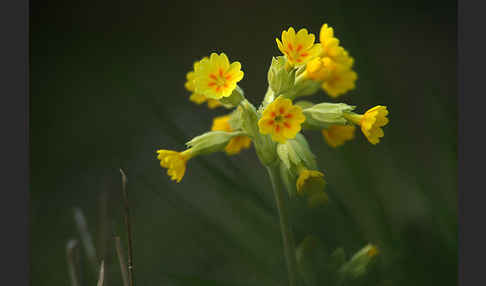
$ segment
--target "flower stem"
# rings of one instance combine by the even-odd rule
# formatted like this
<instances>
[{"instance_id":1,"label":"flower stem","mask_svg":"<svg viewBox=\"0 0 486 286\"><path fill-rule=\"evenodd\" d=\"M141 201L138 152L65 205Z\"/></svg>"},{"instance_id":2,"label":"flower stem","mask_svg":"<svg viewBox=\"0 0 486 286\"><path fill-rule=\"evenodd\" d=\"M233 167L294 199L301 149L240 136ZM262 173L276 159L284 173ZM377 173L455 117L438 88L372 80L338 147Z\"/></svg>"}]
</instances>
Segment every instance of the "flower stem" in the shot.
<instances>
[{"instance_id":1,"label":"flower stem","mask_svg":"<svg viewBox=\"0 0 486 286\"><path fill-rule=\"evenodd\" d=\"M271 166L266 166L272 184L273 190L278 211L280 220L280 226L282 235L284 251L287 267L289 283L290 286L298 286L298 273L294 240L289 220L288 211L286 205L286 200L284 190L281 179L280 173L277 165Z\"/></svg>"},{"instance_id":2,"label":"flower stem","mask_svg":"<svg viewBox=\"0 0 486 286\"><path fill-rule=\"evenodd\" d=\"M344 118L349 121L359 126L361 121L362 115L353 113L351 112L344 112L343 115Z\"/></svg>"}]
</instances>

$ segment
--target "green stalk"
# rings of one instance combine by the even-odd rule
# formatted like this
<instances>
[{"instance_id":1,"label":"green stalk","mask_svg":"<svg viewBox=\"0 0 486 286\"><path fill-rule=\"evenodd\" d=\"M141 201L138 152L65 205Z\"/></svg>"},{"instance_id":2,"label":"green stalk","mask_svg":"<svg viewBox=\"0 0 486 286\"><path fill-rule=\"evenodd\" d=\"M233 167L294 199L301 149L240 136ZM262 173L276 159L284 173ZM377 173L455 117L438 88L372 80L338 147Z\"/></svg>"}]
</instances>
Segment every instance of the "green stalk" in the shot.
<instances>
[{"instance_id":1,"label":"green stalk","mask_svg":"<svg viewBox=\"0 0 486 286\"><path fill-rule=\"evenodd\" d=\"M284 251L286 262L288 274L289 286L298 286L298 273L294 240L289 220L288 210L287 209L286 204L284 187L282 186L282 182L279 170L278 165L274 164L271 166L266 166L272 185L280 220L280 226L282 235Z\"/></svg>"}]
</instances>

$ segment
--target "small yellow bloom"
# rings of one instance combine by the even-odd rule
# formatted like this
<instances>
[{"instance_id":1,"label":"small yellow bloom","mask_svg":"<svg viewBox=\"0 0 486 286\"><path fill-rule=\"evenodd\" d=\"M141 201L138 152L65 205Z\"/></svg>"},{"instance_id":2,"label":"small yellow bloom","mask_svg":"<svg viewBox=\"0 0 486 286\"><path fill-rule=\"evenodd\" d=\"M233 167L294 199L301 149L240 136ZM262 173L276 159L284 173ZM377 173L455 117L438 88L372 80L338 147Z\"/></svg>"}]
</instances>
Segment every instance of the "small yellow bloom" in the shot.
<instances>
[{"instance_id":1,"label":"small yellow bloom","mask_svg":"<svg viewBox=\"0 0 486 286\"><path fill-rule=\"evenodd\" d=\"M328 57L337 63L341 64L347 68L351 68L353 64L354 60L344 48L339 45L340 43L338 39L334 37L334 33L333 29L326 24L321 27L320 36L320 40L322 49L320 56L323 57Z\"/></svg>"},{"instance_id":2,"label":"small yellow bloom","mask_svg":"<svg viewBox=\"0 0 486 286\"><path fill-rule=\"evenodd\" d=\"M287 32L284 30L281 37L282 41L280 41L277 37L276 41L279 49L286 57L290 66L301 66L305 64L309 61L318 56L321 51L321 44L314 44L315 38L314 34L310 33L309 34L305 28L299 30L296 35L294 28L290 27Z\"/></svg>"},{"instance_id":3,"label":"small yellow bloom","mask_svg":"<svg viewBox=\"0 0 486 286\"><path fill-rule=\"evenodd\" d=\"M179 184L185 173L187 160L188 161L192 156L191 148L187 150L182 152L178 152L170 150L158 150L157 152L158 156L157 157L160 161L161 168L168 168L167 173L171 178L173 180L178 182Z\"/></svg>"},{"instance_id":4,"label":"small yellow bloom","mask_svg":"<svg viewBox=\"0 0 486 286\"><path fill-rule=\"evenodd\" d=\"M301 194L308 193L309 195L313 195L316 193L323 191L325 185L324 174L318 171L313 170L309 170L303 167L299 172L299 176L296 183L297 192Z\"/></svg>"},{"instance_id":5,"label":"small yellow bloom","mask_svg":"<svg viewBox=\"0 0 486 286\"><path fill-rule=\"evenodd\" d=\"M233 155L239 153L242 149L250 147L251 143L251 139L247 136L234 136L228 143L225 148L225 152L229 155ZM223 116L217 117L213 119L213 124L211 130L214 131L221 131L230 132L234 131L229 124L230 115Z\"/></svg>"},{"instance_id":6,"label":"small yellow bloom","mask_svg":"<svg viewBox=\"0 0 486 286\"><path fill-rule=\"evenodd\" d=\"M251 139L247 136L237 136L233 138L232 138L228 144L225 148L225 152L229 155L234 155L240 153L241 150L246 148L250 148L251 144Z\"/></svg>"},{"instance_id":7,"label":"small yellow bloom","mask_svg":"<svg viewBox=\"0 0 486 286\"><path fill-rule=\"evenodd\" d=\"M343 53L343 48L339 45L339 41L335 36L334 38L334 33L333 28L328 26L327 24L323 24L320 31L320 41L322 49L321 50L321 56L325 57L329 57L333 59L337 58L337 57L341 56L341 53Z\"/></svg>"},{"instance_id":8,"label":"small yellow bloom","mask_svg":"<svg viewBox=\"0 0 486 286\"><path fill-rule=\"evenodd\" d=\"M196 93L200 93L209 98L215 99L219 99L230 96L239 81L243 78L244 74L241 70L241 64L237 62L230 63L227 56L223 53L220 54L212 53L210 57L202 59L196 67L195 65L194 84Z\"/></svg>"},{"instance_id":9,"label":"small yellow bloom","mask_svg":"<svg viewBox=\"0 0 486 286\"><path fill-rule=\"evenodd\" d=\"M199 93L195 93L195 84L194 86L195 73L194 71L199 64L200 61L198 61L194 63L194 70L187 73L186 78L187 80L185 84L185 88L192 93L189 99L197 104L201 104L205 102L207 102L208 108L213 109L222 105L219 101L214 99L208 98L204 95ZM207 57L203 58L207 60Z\"/></svg>"},{"instance_id":10,"label":"small yellow bloom","mask_svg":"<svg viewBox=\"0 0 486 286\"><path fill-rule=\"evenodd\" d=\"M354 62L354 58L351 57L348 52L344 49L343 49L339 56L334 58L334 61L338 64L340 65L341 69L351 69L353 66Z\"/></svg>"},{"instance_id":11,"label":"small yellow bloom","mask_svg":"<svg viewBox=\"0 0 486 286\"><path fill-rule=\"evenodd\" d=\"M381 106L379 105L372 108L367 111L362 115L351 113L343 115L347 119L353 123L360 126L363 133L367 138L370 143L374 145L377 144L384 135L382 128L384 126L389 122L388 118L386 117L389 113L386 106Z\"/></svg>"},{"instance_id":12,"label":"small yellow bloom","mask_svg":"<svg viewBox=\"0 0 486 286\"><path fill-rule=\"evenodd\" d=\"M318 57L307 63L306 68L306 78L308 78L315 81L323 81L329 78L331 74L335 69L336 67L336 63L328 57L326 57L322 58Z\"/></svg>"},{"instance_id":13,"label":"small yellow bloom","mask_svg":"<svg viewBox=\"0 0 486 286\"><path fill-rule=\"evenodd\" d=\"M297 133L301 130L301 125L306 119L302 112L301 106L293 105L290 99L279 97L266 107L258 123L260 133L265 134L271 134L272 140L281 143L285 143L287 139L291 139L295 137Z\"/></svg>"},{"instance_id":14,"label":"small yellow bloom","mask_svg":"<svg viewBox=\"0 0 486 286\"><path fill-rule=\"evenodd\" d=\"M356 129L354 125L332 125L328 128L322 130L322 134L328 145L335 148L340 146L344 144L345 142L353 139L355 130Z\"/></svg>"},{"instance_id":15,"label":"small yellow bloom","mask_svg":"<svg viewBox=\"0 0 486 286\"><path fill-rule=\"evenodd\" d=\"M357 79L357 74L352 69L354 62L354 60L344 48L339 45L339 40L334 35L334 29L325 24L321 27L320 36L320 40L322 48L320 56L322 58L328 58L328 61L332 62L333 66L328 63L327 66L321 64L313 66L307 68L308 77L314 80L323 81L322 87L330 97L336 97L345 93L355 88L355 82ZM328 67L330 66L334 67L331 69Z\"/></svg>"},{"instance_id":16,"label":"small yellow bloom","mask_svg":"<svg viewBox=\"0 0 486 286\"><path fill-rule=\"evenodd\" d=\"M220 131L231 132L233 131L229 123L230 117L229 115L227 115L223 116L215 117L213 120L213 124L211 130L214 131Z\"/></svg>"},{"instance_id":17,"label":"small yellow bloom","mask_svg":"<svg viewBox=\"0 0 486 286\"><path fill-rule=\"evenodd\" d=\"M351 69L338 64L337 66L328 78L323 82L322 87L326 93L330 96L334 98L347 92L355 88L355 82L357 79L357 74Z\"/></svg>"},{"instance_id":18,"label":"small yellow bloom","mask_svg":"<svg viewBox=\"0 0 486 286\"><path fill-rule=\"evenodd\" d=\"M388 113L389 113L386 106L375 106L366 112L363 116L361 120L361 127L362 131L368 139L372 144L376 144L379 142L379 138L383 137L384 135L383 131L381 127L385 126L389 121L387 117Z\"/></svg>"},{"instance_id":19,"label":"small yellow bloom","mask_svg":"<svg viewBox=\"0 0 486 286\"><path fill-rule=\"evenodd\" d=\"M331 96L343 94L354 87L354 83L357 78L356 73L352 69L354 59L349 56L348 52L343 49L343 51L339 57L332 58L327 56L315 58L306 65L305 77L314 81L323 82L323 89L327 91Z\"/></svg>"}]
</instances>

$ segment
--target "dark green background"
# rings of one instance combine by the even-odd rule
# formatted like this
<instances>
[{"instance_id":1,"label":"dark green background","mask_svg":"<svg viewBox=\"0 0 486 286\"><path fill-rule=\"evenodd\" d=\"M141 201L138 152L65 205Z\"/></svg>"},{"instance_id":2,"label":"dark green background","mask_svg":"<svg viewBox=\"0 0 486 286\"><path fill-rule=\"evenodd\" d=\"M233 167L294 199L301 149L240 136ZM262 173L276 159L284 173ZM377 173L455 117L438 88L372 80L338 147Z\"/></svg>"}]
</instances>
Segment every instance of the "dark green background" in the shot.
<instances>
[{"instance_id":1,"label":"dark green background","mask_svg":"<svg viewBox=\"0 0 486 286\"><path fill-rule=\"evenodd\" d=\"M65 249L67 240L78 236L73 220L72 207L79 207L84 210L100 256L106 254L109 285L121 285L111 235L118 234L125 241L120 194L120 166L127 173L134 228L134 257L137 285L201 285L202 281L219 281L219 285L284 285L286 276L277 216L268 178L251 149L229 159L222 153L190 160L186 175L180 185L170 181L156 159L155 150L160 148L182 150L186 141L210 128L213 117L224 114L224 109L211 110L188 101L189 93L184 88L185 76L194 61L213 52L225 52L231 60L241 61L245 77L240 83L250 101L256 105L261 101L267 86L266 79L271 57L279 55L275 40L287 27L306 28L318 36L321 24L330 23L342 44L355 59L355 68L359 77L356 90L333 101L321 91L310 99L315 102L328 101L357 105L360 113L377 104L388 105L390 122L381 143L373 147L362 135L338 149L328 147L319 133L305 133L326 177L331 204L318 210L306 210L300 201L293 202L291 209L297 243L309 234L317 236L329 252L341 245L349 256L368 242L376 243L382 251L368 278L360 282L367 285L457 285L457 78L456 74L457 30L455 1L357 1L223 1L171 1L50 1L31 3L30 33L31 243L31 285L69 285ZM84 285L94 285L94 276L84 258ZM99 209L104 195L108 202L106 215Z\"/></svg>"}]
</instances>

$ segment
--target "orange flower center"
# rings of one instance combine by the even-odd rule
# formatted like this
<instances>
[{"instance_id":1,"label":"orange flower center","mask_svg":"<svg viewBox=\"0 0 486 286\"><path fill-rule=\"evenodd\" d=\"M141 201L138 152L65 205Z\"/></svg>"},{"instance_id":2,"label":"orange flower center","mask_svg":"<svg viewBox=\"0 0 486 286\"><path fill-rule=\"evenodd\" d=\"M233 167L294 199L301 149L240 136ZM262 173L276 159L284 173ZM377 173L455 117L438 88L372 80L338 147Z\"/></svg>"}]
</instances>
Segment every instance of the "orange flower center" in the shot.
<instances>
[{"instance_id":1,"label":"orange flower center","mask_svg":"<svg viewBox=\"0 0 486 286\"><path fill-rule=\"evenodd\" d=\"M271 112L270 115L271 120L267 121L269 125L274 126L274 130L277 134L278 133L280 132L282 128L291 128L291 126L290 119L294 116L290 113L286 113L284 108L282 107L276 112Z\"/></svg>"},{"instance_id":2,"label":"orange flower center","mask_svg":"<svg viewBox=\"0 0 486 286\"><path fill-rule=\"evenodd\" d=\"M208 76L212 79L211 80L208 84L208 86L212 88L217 92L218 92L223 88L228 88L228 84L227 81L231 80L231 75L226 75L222 68L219 68L218 72L216 73L212 73Z\"/></svg>"},{"instance_id":3,"label":"orange flower center","mask_svg":"<svg viewBox=\"0 0 486 286\"><path fill-rule=\"evenodd\" d=\"M309 55L307 52L304 52L300 53L303 47L300 43L295 49L291 43L288 43L287 45L287 49L284 50L284 52L290 61L295 61L299 63L303 61L303 59Z\"/></svg>"}]
</instances>

